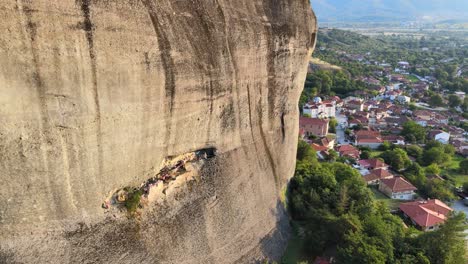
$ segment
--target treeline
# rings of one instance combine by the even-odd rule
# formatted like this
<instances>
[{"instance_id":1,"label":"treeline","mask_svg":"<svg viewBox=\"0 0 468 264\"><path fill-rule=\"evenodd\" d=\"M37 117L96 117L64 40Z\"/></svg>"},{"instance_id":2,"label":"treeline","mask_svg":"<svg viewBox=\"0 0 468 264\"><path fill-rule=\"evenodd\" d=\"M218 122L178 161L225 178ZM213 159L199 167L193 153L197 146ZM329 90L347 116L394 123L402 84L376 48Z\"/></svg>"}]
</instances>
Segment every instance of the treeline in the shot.
<instances>
[{"instance_id":1,"label":"treeline","mask_svg":"<svg viewBox=\"0 0 468 264\"><path fill-rule=\"evenodd\" d=\"M465 218L464 214L454 214L438 231L424 233L412 228L405 228L401 219L389 213L388 209L383 203L377 202L357 171L345 164L339 163L319 163L316 158L315 153L307 143L301 141L298 147L297 162L295 175L290 184L289 198L290 204L289 208L293 219L300 225L300 237L305 241L303 251L312 256L319 256L326 252L336 252L336 264L384 264L389 263L404 264L466 264L465 244L463 232Z\"/></svg>"},{"instance_id":2,"label":"treeline","mask_svg":"<svg viewBox=\"0 0 468 264\"><path fill-rule=\"evenodd\" d=\"M362 90L366 89L366 85L360 81L353 80L349 75L342 71L335 71L319 70L312 73L308 74L306 79L304 91L302 95L301 102L301 106L306 102L308 98L312 98L318 95L337 95L344 96L349 95L353 93L358 90Z\"/></svg>"}]
</instances>

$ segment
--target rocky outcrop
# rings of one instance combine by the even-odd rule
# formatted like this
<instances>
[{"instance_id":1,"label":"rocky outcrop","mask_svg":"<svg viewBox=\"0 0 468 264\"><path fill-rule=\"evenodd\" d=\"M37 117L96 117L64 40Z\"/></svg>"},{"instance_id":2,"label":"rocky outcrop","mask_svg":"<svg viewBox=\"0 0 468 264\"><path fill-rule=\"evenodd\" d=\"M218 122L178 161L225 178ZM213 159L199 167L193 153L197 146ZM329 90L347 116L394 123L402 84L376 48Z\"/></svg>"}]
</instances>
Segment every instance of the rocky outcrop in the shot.
<instances>
[{"instance_id":1,"label":"rocky outcrop","mask_svg":"<svg viewBox=\"0 0 468 264\"><path fill-rule=\"evenodd\" d=\"M315 18L307 0L62 0L0 0L0 180L0 262L17 263L216 263L249 262L262 256L275 257L281 254L287 235L284 214L278 198L287 180L293 175L298 129L298 113L297 104L306 74L308 59L315 43ZM110 192L125 186L136 186L154 175L164 159L205 148L216 148L216 157L205 162L198 173L198 179L175 187L163 202L146 205L137 219L105 210L100 206Z\"/></svg>"}]
</instances>

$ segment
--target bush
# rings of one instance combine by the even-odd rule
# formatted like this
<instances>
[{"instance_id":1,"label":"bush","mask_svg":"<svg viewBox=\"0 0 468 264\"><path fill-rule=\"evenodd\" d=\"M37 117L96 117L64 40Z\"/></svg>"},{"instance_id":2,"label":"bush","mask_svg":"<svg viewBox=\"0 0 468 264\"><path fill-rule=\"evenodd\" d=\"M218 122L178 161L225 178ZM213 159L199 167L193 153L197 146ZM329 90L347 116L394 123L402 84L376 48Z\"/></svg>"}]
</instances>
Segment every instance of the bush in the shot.
<instances>
[{"instance_id":1,"label":"bush","mask_svg":"<svg viewBox=\"0 0 468 264\"><path fill-rule=\"evenodd\" d=\"M316 161L316 153L314 149L306 142L302 140L299 140L298 145L296 159L302 161L306 160L311 161Z\"/></svg>"},{"instance_id":2,"label":"bush","mask_svg":"<svg viewBox=\"0 0 468 264\"><path fill-rule=\"evenodd\" d=\"M428 166L434 163L441 166L450 163L451 159L451 157L449 154L445 153L445 149L440 147L434 147L430 149L425 151L422 157L422 162L423 160L424 165Z\"/></svg>"},{"instance_id":3,"label":"bush","mask_svg":"<svg viewBox=\"0 0 468 264\"><path fill-rule=\"evenodd\" d=\"M423 153L423 149L420 147L416 145L411 145L406 148L406 151L408 155L417 159L421 157Z\"/></svg>"},{"instance_id":4,"label":"bush","mask_svg":"<svg viewBox=\"0 0 468 264\"><path fill-rule=\"evenodd\" d=\"M126 201L125 202L125 206L127 210L129 213L133 213L137 210L140 203L141 198L142 194L142 192L143 191L135 189L129 192L128 193L128 197Z\"/></svg>"},{"instance_id":5,"label":"bush","mask_svg":"<svg viewBox=\"0 0 468 264\"><path fill-rule=\"evenodd\" d=\"M464 174L468 174L468 159L464 159L464 160L460 162L460 172Z\"/></svg>"},{"instance_id":6,"label":"bush","mask_svg":"<svg viewBox=\"0 0 468 264\"><path fill-rule=\"evenodd\" d=\"M463 185L463 191L466 193L468 193L468 182L465 182Z\"/></svg>"},{"instance_id":7,"label":"bush","mask_svg":"<svg viewBox=\"0 0 468 264\"><path fill-rule=\"evenodd\" d=\"M438 165L436 164L433 164L429 165L429 166L425 168L426 175L439 175L441 171Z\"/></svg>"},{"instance_id":8,"label":"bush","mask_svg":"<svg viewBox=\"0 0 468 264\"><path fill-rule=\"evenodd\" d=\"M380 157L389 165L395 170L399 171L411 165L411 162L407 154L404 150L400 149L396 149L392 150L389 150L381 154Z\"/></svg>"},{"instance_id":9,"label":"bush","mask_svg":"<svg viewBox=\"0 0 468 264\"><path fill-rule=\"evenodd\" d=\"M381 145L380 145L378 149L381 151L386 151L392 149L392 144L390 142L386 141Z\"/></svg>"},{"instance_id":10,"label":"bush","mask_svg":"<svg viewBox=\"0 0 468 264\"><path fill-rule=\"evenodd\" d=\"M371 152L367 150L365 150L361 152L360 158L363 159L369 159L371 155Z\"/></svg>"}]
</instances>

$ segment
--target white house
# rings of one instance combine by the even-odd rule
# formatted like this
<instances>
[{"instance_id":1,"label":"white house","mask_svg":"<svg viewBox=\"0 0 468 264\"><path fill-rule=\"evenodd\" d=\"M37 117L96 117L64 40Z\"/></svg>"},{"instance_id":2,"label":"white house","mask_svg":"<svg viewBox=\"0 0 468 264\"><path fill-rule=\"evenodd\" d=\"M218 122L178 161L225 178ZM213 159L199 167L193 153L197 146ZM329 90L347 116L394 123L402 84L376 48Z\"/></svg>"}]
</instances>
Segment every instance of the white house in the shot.
<instances>
[{"instance_id":1,"label":"white house","mask_svg":"<svg viewBox=\"0 0 468 264\"><path fill-rule=\"evenodd\" d=\"M398 61L398 67L402 68L403 69L408 69L410 68L410 64L408 62L404 61L400 61L399 63Z\"/></svg>"},{"instance_id":2,"label":"white house","mask_svg":"<svg viewBox=\"0 0 468 264\"><path fill-rule=\"evenodd\" d=\"M401 96L397 96L396 101L397 101L403 104L409 104L411 102L411 98L407 96L399 95Z\"/></svg>"},{"instance_id":3,"label":"white house","mask_svg":"<svg viewBox=\"0 0 468 264\"><path fill-rule=\"evenodd\" d=\"M427 127L428 123L428 120L426 120L422 118L417 117L413 119L415 120L414 121L418 124L424 127Z\"/></svg>"},{"instance_id":4,"label":"white house","mask_svg":"<svg viewBox=\"0 0 468 264\"><path fill-rule=\"evenodd\" d=\"M384 179L380 180L379 186L379 190L390 198L392 199L405 200L413 200L414 198L415 192L417 188L403 178L401 177L393 177L395 178Z\"/></svg>"},{"instance_id":5,"label":"white house","mask_svg":"<svg viewBox=\"0 0 468 264\"><path fill-rule=\"evenodd\" d=\"M459 97L462 101L465 99L466 93L465 92L457 91L459 92L455 92L455 95Z\"/></svg>"},{"instance_id":6,"label":"white house","mask_svg":"<svg viewBox=\"0 0 468 264\"><path fill-rule=\"evenodd\" d=\"M317 97L312 101L304 105L303 110L303 114L308 115L312 118L328 118L335 117L336 115L336 101L322 101L321 98Z\"/></svg>"},{"instance_id":7,"label":"white house","mask_svg":"<svg viewBox=\"0 0 468 264\"><path fill-rule=\"evenodd\" d=\"M429 132L429 136L430 138L440 142L440 143L447 144L449 143L450 137L450 133L440 130L434 130Z\"/></svg>"}]
</instances>

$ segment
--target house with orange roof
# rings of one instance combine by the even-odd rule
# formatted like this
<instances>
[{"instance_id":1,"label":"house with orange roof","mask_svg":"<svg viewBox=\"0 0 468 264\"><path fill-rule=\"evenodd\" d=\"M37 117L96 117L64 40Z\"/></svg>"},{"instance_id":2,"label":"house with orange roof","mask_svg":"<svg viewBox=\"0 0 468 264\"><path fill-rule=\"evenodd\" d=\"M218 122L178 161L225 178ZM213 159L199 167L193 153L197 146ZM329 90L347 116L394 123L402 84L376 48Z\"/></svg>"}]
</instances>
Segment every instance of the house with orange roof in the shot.
<instances>
[{"instance_id":1,"label":"house with orange roof","mask_svg":"<svg viewBox=\"0 0 468 264\"><path fill-rule=\"evenodd\" d=\"M300 117L299 123L300 127L304 132L305 135L308 136L313 135L321 137L325 136L328 134L329 124L329 120L327 119L310 118L306 117Z\"/></svg>"},{"instance_id":2,"label":"house with orange roof","mask_svg":"<svg viewBox=\"0 0 468 264\"><path fill-rule=\"evenodd\" d=\"M373 158L375 159L367 159L358 161L359 166L360 164L361 169L373 170L378 169L387 169L390 167L385 162L379 159Z\"/></svg>"},{"instance_id":3,"label":"house with orange roof","mask_svg":"<svg viewBox=\"0 0 468 264\"><path fill-rule=\"evenodd\" d=\"M368 185L378 185L382 179L390 179L394 177L394 175L386 169L384 169L380 168L380 169L371 170L369 174L363 176L364 180L366 181Z\"/></svg>"},{"instance_id":4,"label":"house with orange roof","mask_svg":"<svg viewBox=\"0 0 468 264\"><path fill-rule=\"evenodd\" d=\"M342 158L343 157L347 157L355 159L359 159L360 155L360 150L351 145L342 145L338 147L337 146L336 150Z\"/></svg>"},{"instance_id":5,"label":"house with orange roof","mask_svg":"<svg viewBox=\"0 0 468 264\"><path fill-rule=\"evenodd\" d=\"M413 200L417 188L410 183L402 177L395 177L393 178L380 180L379 187L379 191L383 193L392 199L407 200Z\"/></svg>"},{"instance_id":6,"label":"house with orange roof","mask_svg":"<svg viewBox=\"0 0 468 264\"><path fill-rule=\"evenodd\" d=\"M355 145L358 146L363 146L368 147L372 149L376 149L383 144L383 140L380 133L381 132L369 130L361 130L357 132L356 133Z\"/></svg>"},{"instance_id":7,"label":"house with orange roof","mask_svg":"<svg viewBox=\"0 0 468 264\"><path fill-rule=\"evenodd\" d=\"M399 208L407 218L408 218L420 229L424 231L429 231L438 229L438 227L446 221L449 215L453 210L453 209L448 206L444 203L436 199L431 200L410 202L400 204Z\"/></svg>"}]
</instances>

